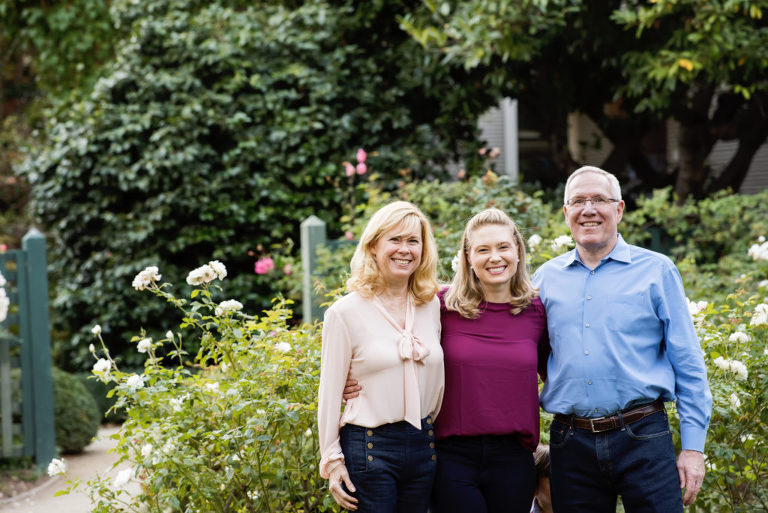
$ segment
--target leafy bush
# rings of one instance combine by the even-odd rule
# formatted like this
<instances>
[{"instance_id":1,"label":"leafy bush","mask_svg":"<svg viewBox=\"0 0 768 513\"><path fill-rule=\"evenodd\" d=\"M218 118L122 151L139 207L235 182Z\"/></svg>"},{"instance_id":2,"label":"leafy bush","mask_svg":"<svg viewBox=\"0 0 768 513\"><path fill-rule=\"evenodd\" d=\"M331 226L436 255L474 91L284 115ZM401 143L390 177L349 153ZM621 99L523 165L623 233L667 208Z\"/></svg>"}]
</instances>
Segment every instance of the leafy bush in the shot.
<instances>
[{"instance_id":1,"label":"leafy bush","mask_svg":"<svg viewBox=\"0 0 768 513\"><path fill-rule=\"evenodd\" d=\"M110 391L114 388L112 384L105 383L99 380L93 379L93 374L89 373L76 373L76 375L93 397L100 413L100 419L102 423L122 423L126 417L125 411L122 409L115 408L116 399L110 395Z\"/></svg>"},{"instance_id":2,"label":"leafy bush","mask_svg":"<svg viewBox=\"0 0 768 513\"><path fill-rule=\"evenodd\" d=\"M728 511L737 513L768 512L768 490L765 485L768 480L768 357L768 298L762 299L761 295L768 293L768 283L761 284L746 281L722 301L708 304L694 317L707 364L714 405L707 443L707 473L701 494L691 511ZM763 277L768 276L768 267L762 265Z\"/></svg>"},{"instance_id":3,"label":"leafy bush","mask_svg":"<svg viewBox=\"0 0 768 513\"><path fill-rule=\"evenodd\" d=\"M191 300L177 298L169 292L170 284L159 286L153 279L145 281L147 288L179 309L182 318L179 328L194 328L200 349L192 360L186 352L177 331L169 330L163 338L134 337L135 347L146 360L142 373L122 372L103 346L93 354L100 356L93 369L102 381L115 384L116 406L127 410L128 416L120 431L117 451L120 461L129 461L133 467L114 478L99 477L87 485L98 501L95 513L115 512L125 502L131 511L263 511L310 512L327 510L332 502L318 473L318 446L316 434L316 397L319 374L320 337L317 324L290 329L290 302L276 302L260 319L244 313L239 302L214 300L221 292L213 274L191 292ZM139 493L128 493L122 486L132 479L142 483ZM69 482L68 492L82 485L79 481Z\"/></svg>"},{"instance_id":4,"label":"leafy bush","mask_svg":"<svg viewBox=\"0 0 768 513\"><path fill-rule=\"evenodd\" d=\"M439 181L404 183L394 191L385 191L374 175L358 185L358 200L354 212L347 212L341 219L345 234L324 247L319 248L315 286L320 294L343 286L356 241L370 216L382 206L397 199L410 201L419 206L429 218L433 228L440 258L439 277L446 282L452 278L452 261L457 251L460 238L465 223L475 213L492 206L506 211L517 223L526 239L534 235L550 240L568 233L567 227L558 218L552 207L542 201L540 193L528 194L506 175L499 177L488 169L483 176L466 180L443 182ZM535 247L530 256L529 265L537 265L558 254L565 248L555 250L545 245Z\"/></svg>"},{"instance_id":5,"label":"leafy bush","mask_svg":"<svg viewBox=\"0 0 768 513\"><path fill-rule=\"evenodd\" d=\"M278 2L257 3L210 0L116 0L110 10L126 38L117 44L115 61L107 64L89 97L52 118L45 146L17 169L32 185L32 210L53 238L51 269L60 284L53 301L57 331L72 334L58 347L59 362L85 368L88 356L84 349L91 320L98 316L114 355L129 365L137 364L136 356L123 345L137 325L159 335L161 319L171 314L126 289L135 265L161 263L167 278L175 282L204 258L227 258L232 277L231 290L255 311L267 306L275 291L273 281L253 279L254 260L297 235L299 222L315 211L337 220L341 209L338 172L351 151L364 143L378 149L376 165L387 183L436 175L436 165L455 155L462 142L474 139L476 116L497 98L493 90L474 87L476 77L448 68L400 30L395 17L410 4L394 2L309 1L290 9Z\"/></svg>"},{"instance_id":6,"label":"leafy bush","mask_svg":"<svg viewBox=\"0 0 768 513\"><path fill-rule=\"evenodd\" d=\"M62 453L79 453L90 443L97 433L101 418L99 410L95 400L82 382L76 376L53 367L53 379L54 413L56 441L58 447Z\"/></svg>"}]
</instances>

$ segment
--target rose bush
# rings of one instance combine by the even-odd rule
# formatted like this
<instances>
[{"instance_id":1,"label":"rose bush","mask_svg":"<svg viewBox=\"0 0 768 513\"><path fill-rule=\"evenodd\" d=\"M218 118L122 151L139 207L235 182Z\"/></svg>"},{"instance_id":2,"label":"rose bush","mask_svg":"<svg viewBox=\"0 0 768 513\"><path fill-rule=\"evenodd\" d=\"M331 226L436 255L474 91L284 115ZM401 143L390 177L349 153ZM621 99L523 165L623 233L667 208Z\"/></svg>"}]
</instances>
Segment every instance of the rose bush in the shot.
<instances>
[{"instance_id":1,"label":"rose bush","mask_svg":"<svg viewBox=\"0 0 768 513\"><path fill-rule=\"evenodd\" d=\"M117 436L118 463L130 462L130 467L111 478L105 475L86 483L71 480L62 494L86 487L94 502L94 512L137 511L223 512L228 511L325 511L331 502L317 471L318 451L315 426L320 343L317 324L289 329L290 301L275 300L271 309L258 318L243 311L241 302L224 297L219 281L226 276L226 268L216 261L191 271L187 280L196 283L189 300L172 295L169 284L160 284L157 269L136 276L144 289L176 306L183 317L177 329L169 329L162 339L151 340L142 333L133 338L137 351L146 359L142 373L122 372L102 341L90 350L96 360L92 371L100 380L115 384L116 407L126 410L128 416ZM188 355L178 332L196 330L200 348L196 355ZM101 341L101 330L93 329L94 335ZM54 472L63 470L55 465Z\"/></svg>"}]
</instances>

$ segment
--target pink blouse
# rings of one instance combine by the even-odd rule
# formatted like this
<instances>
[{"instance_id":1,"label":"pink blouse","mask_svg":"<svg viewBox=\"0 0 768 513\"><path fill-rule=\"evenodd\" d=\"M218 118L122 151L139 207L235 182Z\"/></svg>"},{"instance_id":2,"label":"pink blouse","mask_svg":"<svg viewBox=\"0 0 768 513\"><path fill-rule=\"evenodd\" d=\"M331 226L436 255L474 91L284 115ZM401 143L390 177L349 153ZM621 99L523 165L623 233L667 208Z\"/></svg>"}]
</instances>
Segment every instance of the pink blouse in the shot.
<instances>
[{"instance_id":1,"label":"pink blouse","mask_svg":"<svg viewBox=\"0 0 768 513\"><path fill-rule=\"evenodd\" d=\"M421 419L429 415L434 418L438 413L442 402L444 383L443 354L440 344L440 310L438 297L426 304L415 307L410 297L407 305L405 329L401 328L386 310L378 298L366 299L354 292L336 301L325 313L322 337L322 348L318 408L318 422L321 457L320 468L321 476L327 479L331 470L344 461L339 440L339 429L346 424L372 427L404 420L421 429ZM341 412L343 390L348 375L363 387L359 396L348 401Z\"/></svg>"}]
</instances>

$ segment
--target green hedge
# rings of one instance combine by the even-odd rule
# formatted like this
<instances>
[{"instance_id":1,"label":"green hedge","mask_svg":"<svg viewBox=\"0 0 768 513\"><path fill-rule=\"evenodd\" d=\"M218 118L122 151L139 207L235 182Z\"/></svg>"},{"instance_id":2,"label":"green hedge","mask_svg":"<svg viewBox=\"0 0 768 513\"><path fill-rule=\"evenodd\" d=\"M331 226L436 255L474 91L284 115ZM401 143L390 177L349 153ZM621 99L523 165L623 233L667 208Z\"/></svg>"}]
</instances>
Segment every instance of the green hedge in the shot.
<instances>
[{"instance_id":1,"label":"green hedge","mask_svg":"<svg viewBox=\"0 0 768 513\"><path fill-rule=\"evenodd\" d=\"M78 453L88 446L97 433L101 418L100 412L96 401L88 390L78 377L53 367L54 416L55 420L56 444L62 453Z\"/></svg>"},{"instance_id":2,"label":"green hedge","mask_svg":"<svg viewBox=\"0 0 768 513\"><path fill-rule=\"evenodd\" d=\"M210 258L223 260L229 268L232 292L257 312L276 294L274 281L254 279L254 260L298 235L299 222L314 212L338 220L345 197L341 192L349 184L341 162L352 160L358 146L371 151L369 167L378 172L384 186L437 174L438 165L455 155L464 144L471 157L477 117L496 97L494 91L476 87L477 77L443 66L438 56L427 54L398 27L397 16L411 7L412 2L309 1L294 8L268 3L239 7L225 0L116 0L110 11L126 36L88 98L52 116L45 145L17 169L32 185L32 212L51 236L51 272L57 284L53 301L56 331L63 334L57 343L56 360L67 367L88 368L89 327L99 322L114 354L131 366L139 360L124 344L137 325L154 334L164 333L171 310L150 304L128 286L137 268L159 264L168 279L181 282L183 269L194 268Z\"/></svg>"}]
</instances>

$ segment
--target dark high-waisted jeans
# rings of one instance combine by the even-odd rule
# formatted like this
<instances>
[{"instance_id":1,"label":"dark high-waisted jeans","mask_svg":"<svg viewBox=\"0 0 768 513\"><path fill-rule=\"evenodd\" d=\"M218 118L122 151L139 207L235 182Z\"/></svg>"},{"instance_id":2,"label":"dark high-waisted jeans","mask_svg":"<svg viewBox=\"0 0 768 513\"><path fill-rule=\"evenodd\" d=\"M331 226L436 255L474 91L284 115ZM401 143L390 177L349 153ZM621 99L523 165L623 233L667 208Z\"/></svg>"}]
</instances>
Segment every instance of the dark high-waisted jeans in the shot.
<instances>
[{"instance_id":1,"label":"dark high-waisted jeans","mask_svg":"<svg viewBox=\"0 0 768 513\"><path fill-rule=\"evenodd\" d=\"M351 494L358 499L358 513L427 513L436 465L435 440L431 417L423 418L421 431L405 421L369 428L353 425L344 425L340 431L340 441L350 479L356 488L356 492Z\"/></svg>"}]
</instances>

